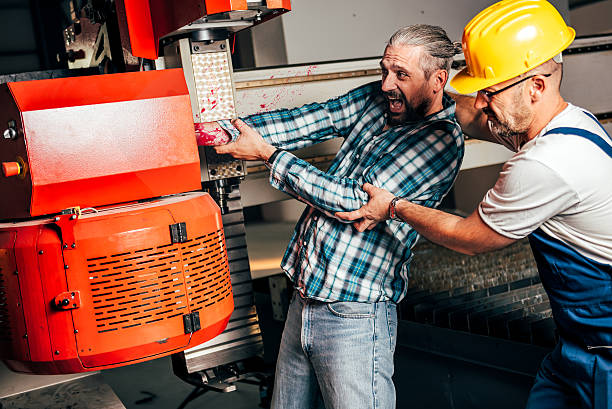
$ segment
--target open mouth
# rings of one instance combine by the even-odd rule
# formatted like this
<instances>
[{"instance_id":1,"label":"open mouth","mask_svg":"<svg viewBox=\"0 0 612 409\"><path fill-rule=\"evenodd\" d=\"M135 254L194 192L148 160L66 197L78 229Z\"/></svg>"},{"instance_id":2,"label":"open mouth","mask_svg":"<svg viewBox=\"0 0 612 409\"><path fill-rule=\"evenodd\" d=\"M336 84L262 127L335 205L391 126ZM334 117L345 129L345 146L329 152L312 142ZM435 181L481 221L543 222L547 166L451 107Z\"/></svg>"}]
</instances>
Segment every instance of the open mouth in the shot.
<instances>
[{"instance_id":1,"label":"open mouth","mask_svg":"<svg viewBox=\"0 0 612 409\"><path fill-rule=\"evenodd\" d=\"M402 112L404 107L404 103L402 99L390 98L388 98L389 104L389 110L393 113L400 113Z\"/></svg>"}]
</instances>

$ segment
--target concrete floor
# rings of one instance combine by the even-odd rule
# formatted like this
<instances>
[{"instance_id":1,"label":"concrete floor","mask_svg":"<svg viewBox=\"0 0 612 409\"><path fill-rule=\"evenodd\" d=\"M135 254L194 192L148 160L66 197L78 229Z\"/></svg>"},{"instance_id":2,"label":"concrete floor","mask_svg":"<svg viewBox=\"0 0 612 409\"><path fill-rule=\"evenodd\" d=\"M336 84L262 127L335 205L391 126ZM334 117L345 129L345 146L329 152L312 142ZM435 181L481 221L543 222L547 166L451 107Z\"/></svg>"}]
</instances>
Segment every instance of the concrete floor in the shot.
<instances>
[{"instance_id":1,"label":"concrete floor","mask_svg":"<svg viewBox=\"0 0 612 409\"><path fill-rule=\"evenodd\" d=\"M175 376L173 372L170 357L165 357L150 361L102 371L103 380L112 388L127 409L173 409L178 408L185 398L193 391L194 387ZM272 317L272 304L270 298L267 279L253 280L255 298L265 346L264 351L265 363L269 366L268 370L272 369L278 353L278 347L284 322L275 321ZM260 403L259 386L238 382L236 391L227 393L208 392L188 404L184 409L207 408L244 409L257 409Z\"/></svg>"},{"instance_id":2,"label":"concrete floor","mask_svg":"<svg viewBox=\"0 0 612 409\"><path fill-rule=\"evenodd\" d=\"M194 387L186 383L174 375L169 356L151 361L103 371L101 373L105 381L115 392L127 409L176 409L192 391ZM187 404L186 409L205 408L248 409L259 408L259 388L255 385L236 383L237 390L229 393L208 392Z\"/></svg>"}]
</instances>

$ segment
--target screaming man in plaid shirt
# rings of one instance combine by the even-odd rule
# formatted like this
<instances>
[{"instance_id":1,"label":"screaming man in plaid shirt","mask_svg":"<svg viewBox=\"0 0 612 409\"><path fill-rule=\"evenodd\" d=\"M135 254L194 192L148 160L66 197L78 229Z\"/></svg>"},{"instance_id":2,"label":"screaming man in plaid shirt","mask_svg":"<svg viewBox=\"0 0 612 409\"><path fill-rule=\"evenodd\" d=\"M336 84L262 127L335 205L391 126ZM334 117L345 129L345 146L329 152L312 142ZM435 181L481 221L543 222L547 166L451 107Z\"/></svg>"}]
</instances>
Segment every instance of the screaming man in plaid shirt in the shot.
<instances>
[{"instance_id":1,"label":"screaming man in plaid shirt","mask_svg":"<svg viewBox=\"0 0 612 409\"><path fill-rule=\"evenodd\" d=\"M444 94L442 110L419 121L403 123L385 130L387 100L381 90L381 82L374 82L352 90L346 94L323 103L313 103L299 108L252 115L242 119L268 142L283 151L277 154L270 168L271 185L308 205L296 227L281 264L283 269L303 296L325 302L346 301L372 302L387 301L399 302L406 293L412 248L419 236L408 224L391 220L363 233L356 232L352 225L335 218L333 213L355 210L368 201L368 195L360 188L367 182L424 206L436 207L451 187L459 170L464 151L462 132L455 118L455 102ZM344 142L328 170L322 171L289 152L330 139L336 137L344 137ZM240 132L227 121L220 121L221 126L236 139Z\"/></svg>"},{"instance_id":2,"label":"screaming man in plaid shirt","mask_svg":"<svg viewBox=\"0 0 612 409\"><path fill-rule=\"evenodd\" d=\"M389 40L381 62L382 81L366 84L328 102L248 116L242 120L219 123L235 141L215 148L217 152L248 160L264 160L270 169L270 184L308 205L297 225L281 265L297 289L290 303L279 349L271 407L275 409L395 409L394 367L393 360L397 331L397 304L406 293L412 248L419 235L407 224L392 220L375 225L371 231L359 232L352 224L335 217L341 212L356 210L370 200L363 184L370 184L425 206L436 207L451 187L458 173L464 150L462 133L455 119L455 102L443 93L453 57L461 47L449 40L443 28L426 25L413 25L398 30ZM340 136L344 141L328 170L323 172L288 151ZM210 124L211 132L218 126Z\"/></svg>"}]
</instances>

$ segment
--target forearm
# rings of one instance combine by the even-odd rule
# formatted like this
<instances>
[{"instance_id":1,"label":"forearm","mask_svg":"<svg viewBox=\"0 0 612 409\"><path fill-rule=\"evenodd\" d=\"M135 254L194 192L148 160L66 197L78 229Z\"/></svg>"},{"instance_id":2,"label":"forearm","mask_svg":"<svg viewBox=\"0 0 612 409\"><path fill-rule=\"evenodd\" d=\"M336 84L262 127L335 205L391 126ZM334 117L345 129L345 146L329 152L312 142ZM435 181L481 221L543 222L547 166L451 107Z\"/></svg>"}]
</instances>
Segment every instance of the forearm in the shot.
<instances>
[{"instance_id":1,"label":"forearm","mask_svg":"<svg viewBox=\"0 0 612 409\"><path fill-rule=\"evenodd\" d=\"M343 178L328 174L288 152L284 152L275 158L270 174L270 182L272 186L314 207L331 216L336 212L353 210L357 209L367 201L367 195L362 188L363 181L349 178Z\"/></svg>"},{"instance_id":2,"label":"forearm","mask_svg":"<svg viewBox=\"0 0 612 409\"><path fill-rule=\"evenodd\" d=\"M498 249L511 244L514 240L499 235L483 223L477 212L472 213L469 217L465 218L447 213L436 209L427 208L404 200L397 203L397 214L404 221L409 224L418 232L429 240L435 243L461 253L471 255L482 253Z\"/></svg>"},{"instance_id":3,"label":"forearm","mask_svg":"<svg viewBox=\"0 0 612 409\"><path fill-rule=\"evenodd\" d=\"M348 134L359 117L367 102L371 99L373 85L368 85L352 90L346 94L329 100L323 103L314 103L291 109L283 109L251 115L242 118L247 124L258 132L268 143L286 150L294 150L315 144L338 136L344 137ZM222 126L235 140L238 134L229 121L219 121Z\"/></svg>"}]
</instances>

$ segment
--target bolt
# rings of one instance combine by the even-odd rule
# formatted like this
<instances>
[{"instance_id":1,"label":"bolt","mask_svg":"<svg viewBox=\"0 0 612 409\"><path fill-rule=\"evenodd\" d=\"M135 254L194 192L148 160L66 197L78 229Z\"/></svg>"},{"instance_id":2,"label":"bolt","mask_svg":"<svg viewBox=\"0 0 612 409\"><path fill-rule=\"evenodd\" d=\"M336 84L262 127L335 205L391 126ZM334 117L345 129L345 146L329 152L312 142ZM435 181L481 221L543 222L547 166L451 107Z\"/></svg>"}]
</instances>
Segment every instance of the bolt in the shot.
<instances>
[{"instance_id":1,"label":"bolt","mask_svg":"<svg viewBox=\"0 0 612 409\"><path fill-rule=\"evenodd\" d=\"M74 243L72 243L71 246L71 248L74 248L72 249L76 248L76 244Z\"/></svg>"},{"instance_id":2,"label":"bolt","mask_svg":"<svg viewBox=\"0 0 612 409\"><path fill-rule=\"evenodd\" d=\"M199 51L199 46L195 45L197 46L194 46L194 50L197 51Z\"/></svg>"},{"instance_id":3,"label":"bolt","mask_svg":"<svg viewBox=\"0 0 612 409\"><path fill-rule=\"evenodd\" d=\"M44 252L45 251L41 250L40 249L39 254L43 255L41 254L44 254Z\"/></svg>"},{"instance_id":4,"label":"bolt","mask_svg":"<svg viewBox=\"0 0 612 409\"><path fill-rule=\"evenodd\" d=\"M17 133L15 129L13 128L8 128L4 131L3 135L4 139L14 139L17 137Z\"/></svg>"},{"instance_id":5,"label":"bolt","mask_svg":"<svg viewBox=\"0 0 612 409\"><path fill-rule=\"evenodd\" d=\"M55 355L60 355L60 351L58 350L56 350L55 353Z\"/></svg>"},{"instance_id":6,"label":"bolt","mask_svg":"<svg viewBox=\"0 0 612 409\"><path fill-rule=\"evenodd\" d=\"M23 338L26 339L28 338L28 334L27 333L23 335Z\"/></svg>"},{"instance_id":7,"label":"bolt","mask_svg":"<svg viewBox=\"0 0 612 409\"><path fill-rule=\"evenodd\" d=\"M74 332L76 334L78 334L79 330L78 332L78 329L75 329Z\"/></svg>"},{"instance_id":8,"label":"bolt","mask_svg":"<svg viewBox=\"0 0 612 409\"><path fill-rule=\"evenodd\" d=\"M60 217L56 216L54 219L54 222L59 222L60 221Z\"/></svg>"},{"instance_id":9,"label":"bolt","mask_svg":"<svg viewBox=\"0 0 612 409\"><path fill-rule=\"evenodd\" d=\"M225 49L225 44L221 43L223 44L220 44L220 49L223 49L221 50Z\"/></svg>"},{"instance_id":10,"label":"bolt","mask_svg":"<svg viewBox=\"0 0 612 409\"><path fill-rule=\"evenodd\" d=\"M15 270L14 273L16 275L18 275L19 274L17 270Z\"/></svg>"},{"instance_id":11,"label":"bolt","mask_svg":"<svg viewBox=\"0 0 612 409\"><path fill-rule=\"evenodd\" d=\"M65 243L63 246L64 249L67 249L68 247L67 243L66 245Z\"/></svg>"},{"instance_id":12,"label":"bolt","mask_svg":"<svg viewBox=\"0 0 612 409\"><path fill-rule=\"evenodd\" d=\"M73 214L70 218L70 220L75 220L77 217L78 216Z\"/></svg>"},{"instance_id":13,"label":"bolt","mask_svg":"<svg viewBox=\"0 0 612 409\"><path fill-rule=\"evenodd\" d=\"M64 268L67 269L69 268L69 265L65 264Z\"/></svg>"}]
</instances>

